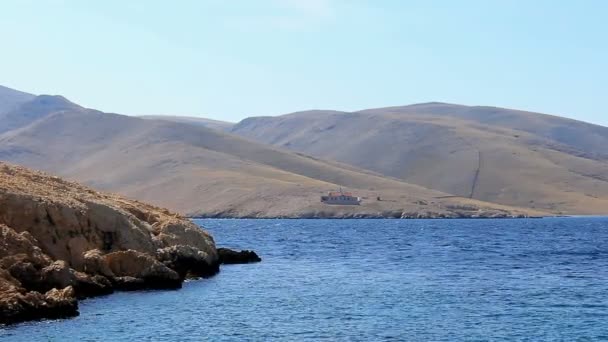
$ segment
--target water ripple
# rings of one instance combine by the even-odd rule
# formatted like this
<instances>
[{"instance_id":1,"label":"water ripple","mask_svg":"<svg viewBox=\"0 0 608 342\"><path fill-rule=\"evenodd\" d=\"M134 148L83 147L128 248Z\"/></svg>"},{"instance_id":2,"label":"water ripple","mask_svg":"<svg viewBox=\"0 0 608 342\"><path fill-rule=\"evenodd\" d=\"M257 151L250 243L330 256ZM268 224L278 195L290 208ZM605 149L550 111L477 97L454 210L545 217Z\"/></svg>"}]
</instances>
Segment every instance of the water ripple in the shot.
<instances>
[{"instance_id":1,"label":"water ripple","mask_svg":"<svg viewBox=\"0 0 608 342\"><path fill-rule=\"evenodd\" d=\"M200 220L222 246L254 249L265 259L261 264L225 266L215 278L186 282L181 291L123 293L82 301L80 317L68 320L26 323L0 330L1 340L28 341L42 340L133 341L179 340L184 341L266 341L319 340L377 341L596 340L607 339L608 327L604 322L608 317L608 218L562 218L535 220Z\"/></svg>"}]
</instances>

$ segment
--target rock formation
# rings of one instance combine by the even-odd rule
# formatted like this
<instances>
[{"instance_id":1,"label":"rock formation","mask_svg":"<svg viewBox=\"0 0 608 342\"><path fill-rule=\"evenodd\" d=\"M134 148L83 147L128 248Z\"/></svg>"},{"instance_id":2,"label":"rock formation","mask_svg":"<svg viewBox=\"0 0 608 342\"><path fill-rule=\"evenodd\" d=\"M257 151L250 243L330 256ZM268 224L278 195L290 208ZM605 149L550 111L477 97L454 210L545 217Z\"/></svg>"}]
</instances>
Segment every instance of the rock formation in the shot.
<instances>
[{"instance_id":1,"label":"rock formation","mask_svg":"<svg viewBox=\"0 0 608 342\"><path fill-rule=\"evenodd\" d=\"M213 239L209 234L187 219L163 209L110 194L105 194L59 178L0 162L0 323L12 323L32 319L70 317L78 314L77 298L108 294L116 290L159 289L179 288L186 277L208 277L218 272L221 261Z\"/></svg>"},{"instance_id":2,"label":"rock formation","mask_svg":"<svg viewBox=\"0 0 608 342\"><path fill-rule=\"evenodd\" d=\"M225 248L218 248L218 252L220 263L225 264L239 264L260 262L261 258L253 251L247 250L239 251L235 251Z\"/></svg>"}]
</instances>

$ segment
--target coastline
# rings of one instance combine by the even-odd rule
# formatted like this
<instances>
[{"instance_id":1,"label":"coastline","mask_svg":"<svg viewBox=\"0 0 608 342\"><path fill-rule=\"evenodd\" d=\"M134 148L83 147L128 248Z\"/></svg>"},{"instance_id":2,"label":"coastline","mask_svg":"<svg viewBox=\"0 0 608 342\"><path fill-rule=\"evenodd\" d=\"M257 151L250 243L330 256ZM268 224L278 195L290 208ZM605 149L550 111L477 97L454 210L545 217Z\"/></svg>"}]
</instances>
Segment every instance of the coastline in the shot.
<instances>
[{"instance_id":1,"label":"coastline","mask_svg":"<svg viewBox=\"0 0 608 342\"><path fill-rule=\"evenodd\" d=\"M444 216L424 217L404 217L382 216L375 215L335 216L250 216L246 215L242 216L218 215L186 215L185 218L192 220L214 219L223 220L310 220L477 220L500 219L540 219L563 218L608 218L608 214L579 215L575 214L571 215L554 215L532 216L521 215L511 216L470 216L448 217Z\"/></svg>"},{"instance_id":2,"label":"coastline","mask_svg":"<svg viewBox=\"0 0 608 342\"><path fill-rule=\"evenodd\" d=\"M255 216L245 215L241 216L219 215L196 215L188 216L187 214L186 218L191 219L216 219L237 220L239 219L258 220L344 220L348 219L363 220L463 220L472 219L476 220L499 219L539 219L548 218L571 217L601 217L604 215L558 215L536 216L516 215L494 216L437 216L415 217L408 216L404 217L373 215L353 215L331 216L309 216L305 215L297 216Z\"/></svg>"},{"instance_id":3,"label":"coastline","mask_svg":"<svg viewBox=\"0 0 608 342\"><path fill-rule=\"evenodd\" d=\"M47 304L42 306L35 303L21 303L10 316L5 316L8 310L0 310L4 316L0 316L0 329L32 321L67 319L79 316L79 301L87 299L105 297L120 292L157 291L180 290L185 282L208 279L217 276L221 271L220 265L245 264L261 262L262 260L254 251L248 250L237 251L221 247L217 247L218 259L214 264L198 269L188 269L188 274L178 279L167 280L162 278L151 277L139 282L128 281L122 282L112 279L105 288L89 287L84 283L77 283L61 290L55 288L47 292L47 297L49 292L53 293L54 297L47 298ZM189 272L202 271L194 275Z\"/></svg>"},{"instance_id":4,"label":"coastline","mask_svg":"<svg viewBox=\"0 0 608 342\"><path fill-rule=\"evenodd\" d=\"M97 297L119 291L167 289L180 289L185 279L212 277L219 272L221 264L249 263L262 261L253 250L235 251L225 248L217 248L213 237L201 227L190 220L163 208L101 192L46 174L0 162L0 324L10 324L34 320L64 318L78 316L78 301L85 298Z\"/></svg>"}]
</instances>

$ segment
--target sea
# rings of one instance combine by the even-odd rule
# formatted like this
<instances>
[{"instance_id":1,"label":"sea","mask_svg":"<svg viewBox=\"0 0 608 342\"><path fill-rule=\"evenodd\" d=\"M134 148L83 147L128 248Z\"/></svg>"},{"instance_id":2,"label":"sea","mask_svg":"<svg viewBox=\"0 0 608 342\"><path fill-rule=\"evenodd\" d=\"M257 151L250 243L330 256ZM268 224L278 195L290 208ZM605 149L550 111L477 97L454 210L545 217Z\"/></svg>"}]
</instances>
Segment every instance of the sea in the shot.
<instances>
[{"instance_id":1,"label":"sea","mask_svg":"<svg viewBox=\"0 0 608 342\"><path fill-rule=\"evenodd\" d=\"M13 341L474 341L608 341L608 217L579 217L574 218L445 220L195 220L215 237L218 246L255 250L263 259L262 263L223 266L219 274L211 278L186 282L181 290L119 293L81 301L79 318L26 323L0 328L0 340Z\"/></svg>"}]
</instances>

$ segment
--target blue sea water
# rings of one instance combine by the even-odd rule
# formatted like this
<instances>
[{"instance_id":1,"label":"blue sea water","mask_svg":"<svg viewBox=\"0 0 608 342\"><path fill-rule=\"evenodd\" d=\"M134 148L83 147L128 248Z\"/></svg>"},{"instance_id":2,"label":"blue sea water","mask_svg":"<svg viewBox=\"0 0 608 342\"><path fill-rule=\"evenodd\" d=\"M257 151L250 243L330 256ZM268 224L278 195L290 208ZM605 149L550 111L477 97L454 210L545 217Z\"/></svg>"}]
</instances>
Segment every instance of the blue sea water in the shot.
<instances>
[{"instance_id":1,"label":"blue sea water","mask_svg":"<svg viewBox=\"0 0 608 342\"><path fill-rule=\"evenodd\" d=\"M608 339L608 217L499 220L197 220L211 232L220 246L255 249L264 260L260 264L224 266L220 274L210 279L187 282L182 290L123 293L83 301L80 305L81 316L73 319L25 323L0 329L0 339L10 341L143 341L147 340L204 341L315 341L328 340L373 341L437 341L538 340L591 341Z\"/></svg>"}]
</instances>

